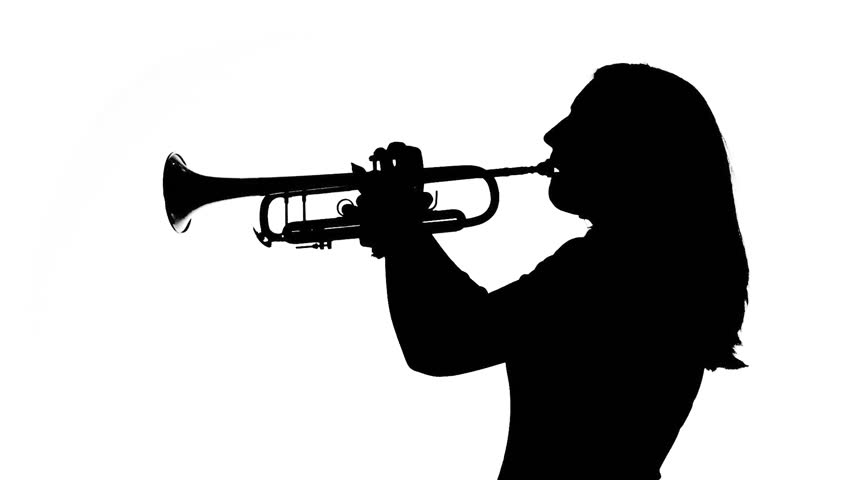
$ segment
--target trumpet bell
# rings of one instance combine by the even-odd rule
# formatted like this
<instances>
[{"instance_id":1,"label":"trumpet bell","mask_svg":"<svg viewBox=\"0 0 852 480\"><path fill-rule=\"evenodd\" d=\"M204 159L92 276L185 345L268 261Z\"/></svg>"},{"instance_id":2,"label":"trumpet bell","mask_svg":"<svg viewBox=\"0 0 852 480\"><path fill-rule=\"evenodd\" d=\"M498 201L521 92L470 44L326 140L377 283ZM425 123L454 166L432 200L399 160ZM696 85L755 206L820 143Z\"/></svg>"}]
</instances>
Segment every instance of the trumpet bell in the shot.
<instances>
[{"instance_id":1,"label":"trumpet bell","mask_svg":"<svg viewBox=\"0 0 852 480\"><path fill-rule=\"evenodd\" d=\"M193 174L187 169L186 163L179 154L172 152L167 158L164 168L163 179L163 193L168 220L174 230L178 233L183 233L188 229L191 221L190 215L194 209L190 204L190 196L193 192L188 192L186 178Z\"/></svg>"}]
</instances>

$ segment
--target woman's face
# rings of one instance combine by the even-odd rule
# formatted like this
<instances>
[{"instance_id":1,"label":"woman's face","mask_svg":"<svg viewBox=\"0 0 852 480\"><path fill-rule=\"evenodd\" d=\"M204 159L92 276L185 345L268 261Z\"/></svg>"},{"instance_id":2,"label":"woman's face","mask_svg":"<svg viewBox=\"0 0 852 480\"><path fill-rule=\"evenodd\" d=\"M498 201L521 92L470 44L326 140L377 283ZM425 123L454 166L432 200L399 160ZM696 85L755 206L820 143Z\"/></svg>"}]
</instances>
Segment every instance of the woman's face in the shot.
<instances>
[{"instance_id":1,"label":"woman's face","mask_svg":"<svg viewBox=\"0 0 852 480\"><path fill-rule=\"evenodd\" d=\"M572 106L570 114L549 131L544 137L544 141L553 148L550 158L556 169L549 188L549 198L556 208L594 222L600 213L601 203L598 172L602 158L600 135L601 128L598 119L599 112L594 109L593 100L594 86L591 82L577 96Z\"/></svg>"}]
</instances>

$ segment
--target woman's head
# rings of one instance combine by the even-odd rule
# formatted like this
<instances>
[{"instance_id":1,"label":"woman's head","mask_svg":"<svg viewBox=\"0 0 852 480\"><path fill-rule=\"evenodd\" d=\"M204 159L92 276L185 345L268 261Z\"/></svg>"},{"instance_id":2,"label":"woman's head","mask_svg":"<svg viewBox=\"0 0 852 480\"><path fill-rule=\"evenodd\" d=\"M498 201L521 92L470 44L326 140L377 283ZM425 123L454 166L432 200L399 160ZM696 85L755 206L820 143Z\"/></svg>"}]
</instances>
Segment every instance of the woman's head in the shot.
<instances>
[{"instance_id":1,"label":"woman's head","mask_svg":"<svg viewBox=\"0 0 852 480\"><path fill-rule=\"evenodd\" d=\"M675 219L685 214L692 218L707 199L708 190L718 192L730 179L724 141L707 103L693 86L675 75L646 65L618 64L603 67L596 72L593 79L576 98L570 115L546 134L545 140L554 150L551 157L564 175L555 177L550 195L558 207L588 218L592 223L635 222L649 217ZM684 201L692 205L686 212Z\"/></svg>"},{"instance_id":2,"label":"woman's head","mask_svg":"<svg viewBox=\"0 0 852 480\"><path fill-rule=\"evenodd\" d=\"M702 273L715 303L709 310L723 309L711 314L715 319L702 334L710 349L725 349L725 353L714 352L716 366L737 366L732 354L741 323L748 276L748 269L737 220L725 143L711 111L701 94L690 84L676 75L646 65L617 64L602 67L574 101L570 115L545 135L545 142L553 148L551 159L559 170L551 182L550 197L556 207L590 220L595 228L623 230L649 227L672 240L673 257L679 257L685 268ZM725 318L724 325L717 323L719 315Z\"/></svg>"}]
</instances>

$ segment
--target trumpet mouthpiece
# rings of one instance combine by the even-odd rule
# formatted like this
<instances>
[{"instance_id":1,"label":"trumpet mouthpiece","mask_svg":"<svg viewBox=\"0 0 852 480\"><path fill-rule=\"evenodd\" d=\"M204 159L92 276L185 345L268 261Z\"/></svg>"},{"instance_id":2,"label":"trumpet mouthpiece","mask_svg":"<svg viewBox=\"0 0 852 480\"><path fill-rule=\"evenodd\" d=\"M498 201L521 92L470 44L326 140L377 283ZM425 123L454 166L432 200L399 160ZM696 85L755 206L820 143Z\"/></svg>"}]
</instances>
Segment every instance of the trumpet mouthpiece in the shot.
<instances>
[{"instance_id":1,"label":"trumpet mouthpiece","mask_svg":"<svg viewBox=\"0 0 852 480\"><path fill-rule=\"evenodd\" d=\"M538 164L535 168L536 173L546 176L551 177L556 173L556 169L553 161L549 158L544 161Z\"/></svg>"}]
</instances>

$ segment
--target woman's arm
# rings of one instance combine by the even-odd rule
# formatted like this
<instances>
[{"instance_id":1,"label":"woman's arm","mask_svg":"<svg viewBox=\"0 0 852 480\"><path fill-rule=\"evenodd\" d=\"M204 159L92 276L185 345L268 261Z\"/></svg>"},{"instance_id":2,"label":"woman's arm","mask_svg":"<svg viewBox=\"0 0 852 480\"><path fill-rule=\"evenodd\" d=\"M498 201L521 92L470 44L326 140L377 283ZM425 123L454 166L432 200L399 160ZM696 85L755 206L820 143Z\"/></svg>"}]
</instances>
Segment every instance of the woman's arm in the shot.
<instances>
[{"instance_id":1,"label":"woman's arm","mask_svg":"<svg viewBox=\"0 0 852 480\"><path fill-rule=\"evenodd\" d=\"M491 294L478 285L453 262L423 226L420 219L425 211L422 183L415 174L423 165L421 152L416 148L395 141L386 149L378 148L370 159L380 163L385 175L375 183L366 183L357 206L363 213L361 244L372 247L374 256L386 259L386 273L388 304L398 338L408 365L416 371L435 376L457 375L506 362L509 325L518 323L517 306L522 305L529 282L518 281Z\"/></svg>"},{"instance_id":2,"label":"woman's arm","mask_svg":"<svg viewBox=\"0 0 852 480\"><path fill-rule=\"evenodd\" d=\"M570 240L554 254L543 261L532 272L505 286L490 293L476 283L452 261L432 236L422 231L414 231L392 242L386 258L386 274L388 301L392 320L407 363L414 370L431 376L447 376L465 373L499 364L508 360L513 351L524 350L526 343L541 332L558 330L561 326L550 325L546 329L541 323L544 317L553 313L542 311L563 303L567 297L579 295L581 283L571 281L582 271L580 246L582 239Z\"/></svg>"},{"instance_id":3,"label":"woman's arm","mask_svg":"<svg viewBox=\"0 0 852 480\"><path fill-rule=\"evenodd\" d=\"M414 232L396 241L385 257L388 303L394 327L408 365L416 371L433 376L445 376L461 374L505 362L505 349L502 325L506 324L503 318L496 318L489 305L487 291L477 284L450 259L430 233Z\"/></svg>"}]
</instances>

